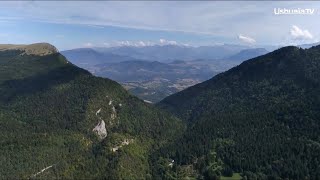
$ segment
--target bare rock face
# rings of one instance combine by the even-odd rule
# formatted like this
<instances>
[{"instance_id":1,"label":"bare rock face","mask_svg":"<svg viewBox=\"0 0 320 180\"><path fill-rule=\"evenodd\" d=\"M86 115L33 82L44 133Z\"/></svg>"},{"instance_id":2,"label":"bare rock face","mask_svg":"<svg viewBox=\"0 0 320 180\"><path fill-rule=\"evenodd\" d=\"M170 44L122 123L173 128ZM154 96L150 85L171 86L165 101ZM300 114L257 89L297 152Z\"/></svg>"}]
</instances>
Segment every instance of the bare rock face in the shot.
<instances>
[{"instance_id":1,"label":"bare rock face","mask_svg":"<svg viewBox=\"0 0 320 180\"><path fill-rule=\"evenodd\" d=\"M96 126L93 130L93 132L97 134L100 140L101 140L107 137L107 131L105 125L105 123L102 119Z\"/></svg>"},{"instance_id":2,"label":"bare rock face","mask_svg":"<svg viewBox=\"0 0 320 180\"><path fill-rule=\"evenodd\" d=\"M18 45L6 44L0 45L0 51L15 50L23 51L21 55L32 55L43 56L58 53L58 52L57 48L50 44L46 43L34 43L36 44L24 45Z\"/></svg>"}]
</instances>

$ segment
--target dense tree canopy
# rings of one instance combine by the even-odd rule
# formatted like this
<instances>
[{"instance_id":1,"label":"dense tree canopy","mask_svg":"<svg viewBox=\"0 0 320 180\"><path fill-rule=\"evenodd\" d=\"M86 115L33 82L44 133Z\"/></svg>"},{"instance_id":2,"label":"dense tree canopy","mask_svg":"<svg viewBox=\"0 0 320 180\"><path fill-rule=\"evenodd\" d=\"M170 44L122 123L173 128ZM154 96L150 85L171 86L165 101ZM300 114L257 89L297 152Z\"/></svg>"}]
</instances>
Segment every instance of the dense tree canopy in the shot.
<instances>
[{"instance_id":1,"label":"dense tree canopy","mask_svg":"<svg viewBox=\"0 0 320 180\"><path fill-rule=\"evenodd\" d=\"M218 176L220 172L229 175L233 172L240 172L243 178L254 179L320 179L320 63L320 46L305 50L295 47L285 47L263 56L246 61L240 65L207 81L173 95L160 102L159 106L175 114L190 125L184 135L174 143L160 150L154 158L167 157L175 160L177 167L168 171L171 176L179 176L179 167L192 166L198 171L198 177L208 177L208 168L212 162L205 157L214 151L222 162L222 170L212 174ZM157 164L154 168L154 174L161 174Z\"/></svg>"},{"instance_id":2,"label":"dense tree canopy","mask_svg":"<svg viewBox=\"0 0 320 180\"><path fill-rule=\"evenodd\" d=\"M94 77L90 73L71 64L60 53L46 54L41 56L24 54L21 50L0 50L0 179L38 178L85 179L183 179L187 178L204 179L320 179L320 46L305 50L294 47L282 48L266 55L246 61L240 65L207 81L164 99L156 108L129 94L117 83L108 79ZM95 134L93 129L104 120L108 137L101 139Z\"/></svg>"},{"instance_id":3,"label":"dense tree canopy","mask_svg":"<svg viewBox=\"0 0 320 180\"><path fill-rule=\"evenodd\" d=\"M108 79L94 77L90 73L71 64L61 55L57 53L42 56L26 55L18 50L0 51L0 163L0 179L34 178L93 179L91 178L122 179L134 178L136 179L147 178L151 176L148 158L153 151L172 140L183 126L180 121L167 113L162 112L156 108L129 94L117 83ZM100 140L92 130L102 119L106 122L107 138ZM43 173L35 174L48 167ZM120 145L127 141L131 144ZM117 146L116 152L111 150ZM100 108L99 117L96 113Z\"/></svg>"}]
</instances>

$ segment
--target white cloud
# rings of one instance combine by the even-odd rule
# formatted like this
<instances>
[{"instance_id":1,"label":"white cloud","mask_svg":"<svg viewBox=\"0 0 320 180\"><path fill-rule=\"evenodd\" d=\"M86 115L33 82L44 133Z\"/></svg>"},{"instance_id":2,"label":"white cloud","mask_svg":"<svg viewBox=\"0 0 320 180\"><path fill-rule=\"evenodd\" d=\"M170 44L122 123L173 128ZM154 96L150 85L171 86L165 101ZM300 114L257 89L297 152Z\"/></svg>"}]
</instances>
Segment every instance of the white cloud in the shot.
<instances>
[{"instance_id":1,"label":"white cloud","mask_svg":"<svg viewBox=\"0 0 320 180\"><path fill-rule=\"evenodd\" d=\"M133 46L133 44L131 42L127 41L120 41L119 44L121 46Z\"/></svg>"},{"instance_id":2,"label":"white cloud","mask_svg":"<svg viewBox=\"0 0 320 180\"><path fill-rule=\"evenodd\" d=\"M126 2L94 2L80 2L76 3L70 2L35 2L31 3L27 2L0 2L0 11L9 15L0 18L14 18L24 20L42 21L53 23L78 24L87 25L93 27L102 28L109 25L114 26L127 27L140 29L178 31L208 34L212 35L231 34L249 26L252 29L259 29L261 32L269 29L277 29L273 26L269 26L261 29L265 24L278 22L271 18L270 7L283 4L290 7L290 3L278 2L273 2L268 4L265 8L260 8L262 3L254 2L196 2ZM308 3L308 6L319 7L312 3ZM232 24L232 28L227 29L229 24ZM282 17L276 17L280 20Z\"/></svg>"},{"instance_id":3,"label":"white cloud","mask_svg":"<svg viewBox=\"0 0 320 180\"><path fill-rule=\"evenodd\" d=\"M158 40L161 42L159 43L165 43L165 41L167 40L163 39Z\"/></svg>"},{"instance_id":4,"label":"white cloud","mask_svg":"<svg viewBox=\"0 0 320 180\"><path fill-rule=\"evenodd\" d=\"M111 44L111 45L116 46L129 46L142 47L150 45L150 42L138 41L116 41L116 42Z\"/></svg>"},{"instance_id":5,"label":"white cloud","mask_svg":"<svg viewBox=\"0 0 320 180\"><path fill-rule=\"evenodd\" d=\"M152 30L183 32L204 35L199 41L205 41L209 43L216 41L227 43L233 43L235 39L234 35L240 32L250 33L254 38L259 39L259 43L281 43L281 37L289 36L288 29L293 24L299 24L303 27L308 27L309 32L316 32L320 25L319 16L315 15L311 16L274 16L273 11L273 7L300 8L309 8L320 9L320 4L316 2L278 2L274 1L269 3L259 2L229 2L225 1L181 2L159 2L141 2L137 1L127 2L120 2L110 1L106 2L96 1L83 1L75 3L70 1L56 3L52 1L18 1L10 2L4 1L0 3L0 12L3 14L0 18L0 22L12 22L15 23L19 21L27 23L28 21L37 22L84 25L94 28L105 28L108 26ZM314 39L319 38L319 34L313 34ZM84 41L80 40L78 44ZM1 23L0 26L5 25ZM154 38L160 38L159 36Z\"/></svg>"},{"instance_id":6,"label":"white cloud","mask_svg":"<svg viewBox=\"0 0 320 180\"><path fill-rule=\"evenodd\" d=\"M108 47L126 46L142 47L147 46L151 46L156 44L148 41L131 41L125 40L127 41L119 41L105 42L104 41L103 46Z\"/></svg>"},{"instance_id":7,"label":"white cloud","mask_svg":"<svg viewBox=\"0 0 320 180\"><path fill-rule=\"evenodd\" d=\"M86 47L93 47L94 45L92 43L88 42L86 43L84 43L83 46Z\"/></svg>"},{"instance_id":8,"label":"white cloud","mask_svg":"<svg viewBox=\"0 0 320 180\"><path fill-rule=\"evenodd\" d=\"M239 36L238 34L238 39L239 39L244 42L247 43L252 44L256 43L256 40L250 37L246 36L240 34Z\"/></svg>"},{"instance_id":9,"label":"white cloud","mask_svg":"<svg viewBox=\"0 0 320 180\"><path fill-rule=\"evenodd\" d=\"M127 41L129 40L121 41L117 41L107 42L101 43L104 45L102 46L109 47L126 46L143 47L147 46L162 45L160 46L169 45L176 45L187 46L191 46L188 44L179 43L173 40L159 39L159 41L158 42L144 41Z\"/></svg>"},{"instance_id":10,"label":"white cloud","mask_svg":"<svg viewBox=\"0 0 320 180\"><path fill-rule=\"evenodd\" d=\"M293 39L296 40L308 40L313 39L313 35L307 30L306 29L304 30L295 25L293 25L290 31L290 33Z\"/></svg>"},{"instance_id":11,"label":"white cloud","mask_svg":"<svg viewBox=\"0 0 320 180\"><path fill-rule=\"evenodd\" d=\"M148 42L139 41L137 45L140 46L147 46L148 44Z\"/></svg>"},{"instance_id":12,"label":"white cloud","mask_svg":"<svg viewBox=\"0 0 320 180\"><path fill-rule=\"evenodd\" d=\"M163 39L159 39L160 46L161 45L177 45L179 44L175 41Z\"/></svg>"}]
</instances>

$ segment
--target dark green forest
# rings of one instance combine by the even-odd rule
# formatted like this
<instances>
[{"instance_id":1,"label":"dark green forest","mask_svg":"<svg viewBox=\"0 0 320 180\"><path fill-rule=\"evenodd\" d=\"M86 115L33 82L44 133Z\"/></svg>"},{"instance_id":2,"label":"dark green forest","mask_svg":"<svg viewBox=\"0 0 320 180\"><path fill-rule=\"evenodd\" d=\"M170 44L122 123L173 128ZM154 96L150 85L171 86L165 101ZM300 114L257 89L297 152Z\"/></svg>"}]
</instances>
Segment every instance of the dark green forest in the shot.
<instances>
[{"instance_id":1,"label":"dark green forest","mask_svg":"<svg viewBox=\"0 0 320 180\"><path fill-rule=\"evenodd\" d=\"M265 55L246 61L239 65L206 81L168 97L155 106L144 102L136 97L131 95L118 83L108 79L93 76L87 71L75 66L58 52L42 55L25 54L22 50L0 50L0 179L222 179L256 179L269 180L288 179L296 180L309 179L316 180L320 178L320 45L306 50L295 47L285 47ZM106 134L102 137L92 130L105 125Z\"/></svg>"},{"instance_id":2,"label":"dark green forest","mask_svg":"<svg viewBox=\"0 0 320 180\"><path fill-rule=\"evenodd\" d=\"M185 177L205 179L219 179L224 176L229 177L236 173L240 173L243 179L293 179L297 180L308 179L320 179L320 45L306 50L295 47L285 47L268 54L244 62L240 65L218 75L207 81L168 97L158 104L158 106L174 114L186 122L188 127L185 133L173 143L162 148L153 156L153 160L159 162L153 169L156 178L180 179ZM165 168L163 161L164 158L174 159L175 163L172 168Z\"/></svg>"},{"instance_id":3,"label":"dark green forest","mask_svg":"<svg viewBox=\"0 0 320 180\"><path fill-rule=\"evenodd\" d=\"M0 51L0 179L117 179L151 179L151 171L148 159L150 154L172 140L184 127L181 121L169 114L162 112L156 108L129 94L117 83L108 79L94 77L88 72L73 65L58 53L42 56L24 54L18 50ZM101 139L93 132L93 128L100 122L101 118L105 120L107 135L106 139ZM128 145L119 147L126 139L130 140ZM38 174L34 175L47 167L51 167ZM118 146L117 152L111 150ZM99 108L101 112L97 115Z\"/></svg>"}]
</instances>

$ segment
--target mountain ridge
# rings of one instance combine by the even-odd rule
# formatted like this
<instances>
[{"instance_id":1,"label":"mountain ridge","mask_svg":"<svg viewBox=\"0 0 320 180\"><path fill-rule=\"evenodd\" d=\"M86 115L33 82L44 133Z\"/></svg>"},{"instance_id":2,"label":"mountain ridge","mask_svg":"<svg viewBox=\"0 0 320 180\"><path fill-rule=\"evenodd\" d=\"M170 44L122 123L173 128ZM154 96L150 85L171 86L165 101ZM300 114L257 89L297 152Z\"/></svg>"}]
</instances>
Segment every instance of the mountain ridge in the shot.
<instances>
[{"instance_id":1,"label":"mountain ridge","mask_svg":"<svg viewBox=\"0 0 320 180\"><path fill-rule=\"evenodd\" d=\"M142 47L130 46L103 47L93 47L94 50L100 53L111 53L115 55L130 57L133 59L148 60L154 60L162 62L168 62L176 60L183 60L206 59L219 59L227 57L239 52L242 50L250 48L249 46L226 44L223 45L207 46L192 47L194 46L165 45L143 46Z\"/></svg>"},{"instance_id":2,"label":"mountain ridge","mask_svg":"<svg viewBox=\"0 0 320 180\"><path fill-rule=\"evenodd\" d=\"M291 46L281 48L265 55L245 61L239 65L204 82L177 93L166 98L157 105L163 109L175 114L188 124L187 132L173 144L161 150L157 158L162 157L169 157L177 163L176 170L168 170L168 174L180 177L184 167L192 166L198 172L193 176L203 176L209 179L218 177L225 172L237 172L249 179L268 179L272 178L279 179L301 179L305 177L316 179L320 177L318 163L313 160L320 154L320 146L316 145L320 142L318 135L320 124L319 119L320 93L320 51L319 46L304 50L300 48ZM217 165L211 169L212 163ZM212 157L212 153L217 156Z\"/></svg>"},{"instance_id":3,"label":"mountain ridge","mask_svg":"<svg viewBox=\"0 0 320 180\"><path fill-rule=\"evenodd\" d=\"M20 55L34 55L43 56L57 53L59 52L57 48L52 45L48 43L33 43L35 44L25 45L20 45L8 44L4 44L0 45L0 51L15 50L22 51L22 54Z\"/></svg>"},{"instance_id":4,"label":"mountain ridge","mask_svg":"<svg viewBox=\"0 0 320 180\"><path fill-rule=\"evenodd\" d=\"M247 49L243 50L238 53L227 58L226 59L235 61L239 61L241 62L245 60L246 60L263 55L268 53L268 51L264 48L255 48L253 49Z\"/></svg>"},{"instance_id":5,"label":"mountain ridge","mask_svg":"<svg viewBox=\"0 0 320 180\"><path fill-rule=\"evenodd\" d=\"M0 51L0 114L1 144L0 151L2 155L0 159L0 179L22 179L37 178L50 179L54 178L73 179L93 178L120 179L131 177L135 179L145 178L150 176L149 154L172 140L179 133L174 127L183 128L183 124L175 117L131 95L119 84L114 81L104 78L95 77L87 71L77 67L69 62L66 58L59 53L55 53L47 55L21 55L21 51L11 50ZM119 146L129 138L130 145ZM112 150L117 146L117 151Z\"/></svg>"}]
</instances>

